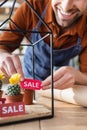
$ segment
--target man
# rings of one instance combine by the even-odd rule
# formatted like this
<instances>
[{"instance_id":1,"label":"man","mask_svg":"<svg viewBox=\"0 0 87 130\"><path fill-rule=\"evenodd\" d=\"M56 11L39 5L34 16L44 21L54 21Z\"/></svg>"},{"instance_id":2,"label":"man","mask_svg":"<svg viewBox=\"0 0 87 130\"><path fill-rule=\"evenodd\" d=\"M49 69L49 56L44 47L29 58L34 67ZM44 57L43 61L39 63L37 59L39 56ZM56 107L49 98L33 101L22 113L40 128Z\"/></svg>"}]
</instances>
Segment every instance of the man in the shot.
<instances>
[{"instance_id":1,"label":"man","mask_svg":"<svg viewBox=\"0 0 87 130\"><path fill-rule=\"evenodd\" d=\"M87 18L87 0L29 0L29 1L39 14L41 16L44 11L44 16L43 18L52 31L53 33L53 57L55 64L53 65L62 66L59 69L54 72L54 77L53 75L54 81L54 88L59 89L65 89L71 87L75 84L83 85L87 85L87 33L87 22L86 24ZM0 37L0 43L13 44L17 45L15 46L17 47L7 46L0 46L0 70L8 76L10 76L14 73L18 73L17 72L21 74L21 80L25 79L24 78L24 75L19 57L15 55L11 55L11 52L17 48L20 44L23 38L23 35L15 32L4 32ZM26 3L24 2L21 6L16 12L13 18L13 20L18 26L21 30L25 30L36 29L38 21L36 17ZM43 89L47 89L50 88L50 82L51 78L49 75L48 67L42 67L44 66L42 65L47 66L47 58L44 51L42 54L43 59L45 54L46 62L45 64L44 61L40 61L42 63L40 64L38 59L37 64L39 64L39 65L36 69L36 78L42 80ZM76 56L77 55L79 55L79 66L80 66L79 70L69 66L68 65L70 59ZM26 56L30 56L30 51L28 47L26 54L25 55L24 64L25 62L24 69L26 72L25 76L27 77L30 70L27 71L28 66L29 64L29 69L31 64L30 58L28 60ZM48 51L49 41L47 38L45 42L43 41L44 50ZM41 30L46 31L45 27L42 24L38 27L40 31ZM16 26L11 22L9 28L15 30ZM40 71L40 66L44 70L38 74L39 69ZM42 59L38 56L36 51L37 58ZM25 34L29 37L31 35L29 34ZM40 45L41 48L40 52L42 52L42 48ZM30 61L27 64L26 60ZM45 76L44 71L46 71L46 75ZM39 35L38 37L42 35L38 34Z\"/></svg>"}]
</instances>

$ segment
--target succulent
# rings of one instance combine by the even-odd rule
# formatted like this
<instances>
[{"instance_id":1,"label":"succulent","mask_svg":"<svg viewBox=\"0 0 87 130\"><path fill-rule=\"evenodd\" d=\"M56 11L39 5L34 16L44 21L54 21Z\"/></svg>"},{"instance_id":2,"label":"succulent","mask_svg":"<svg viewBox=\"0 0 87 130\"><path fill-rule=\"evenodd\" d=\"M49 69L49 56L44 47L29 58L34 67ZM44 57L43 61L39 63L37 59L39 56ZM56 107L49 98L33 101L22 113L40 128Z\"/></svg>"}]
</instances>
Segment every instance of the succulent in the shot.
<instances>
[{"instance_id":1,"label":"succulent","mask_svg":"<svg viewBox=\"0 0 87 130\"><path fill-rule=\"evenodd\" d=\"M19 48L20 53L23 49L23 46L21 44L19 47Z\"/></svg>"},{"instance_id":2,"label":"succulent","mask_svg":"<svg viewBox=\"0 0 87 130\"><path fill-rule=\"evenodd\" d=\"M7 95L12 96L21 94L20 93L20 86L17 84L13 85L9 85L7 89Z\"/></svg>"},{"instance_id":3,"label":"succulent","mask_svg":"<svg viewBox=\"0 0 87 130\"><path fill-rule=\"evenodd\" d=\"M10 84L7 89L7 95L13 96L14 95L19 95L21 90L20 87L19 83L20 81L20 76L17 72L16 74L13 74L10 78L9 80Z\"/></svg>"}]
</instances>

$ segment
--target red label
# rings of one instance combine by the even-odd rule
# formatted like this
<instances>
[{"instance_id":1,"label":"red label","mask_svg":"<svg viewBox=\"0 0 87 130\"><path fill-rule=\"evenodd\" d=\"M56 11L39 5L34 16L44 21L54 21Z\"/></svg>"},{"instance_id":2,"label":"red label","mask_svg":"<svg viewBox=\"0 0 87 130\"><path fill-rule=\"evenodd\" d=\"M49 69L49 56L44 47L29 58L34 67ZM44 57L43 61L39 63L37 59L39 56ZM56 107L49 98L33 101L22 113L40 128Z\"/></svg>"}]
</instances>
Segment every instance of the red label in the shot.
<instances>
[{"instance_id":1,"label":"red label","mask_svg":"<svg viewBox=\"0 0 87 130\"><path fill-rule=\"evenodd\" d=\"M12 116L21 115L25 114L25 107L23 102L18 102L14 103L9 103L0 105L0 117L5 117Z\"/></svg>"},{"instance_id":2,"label":"red label","mask_svg":"<svg viewBox=\"0 0 87 130\"><path fill-rule=\"evenodd\" d=\"M6 98L5 100L5 98L0 98L0 105L4 103L5 103Z\"/></svg>"},{"instance_id":3,"label":"red label","mask_svg":"<svg viewBox=\"0 0 87 130\"><path fill-rule=\"evenodd\" d=\"M27 89L36 90L40 90L42 88L41 83L42 82L38 80L28 79L24 79L24 81L20 81L22 82L20 84L23 89Z\"/></svg>"}]
</instances>

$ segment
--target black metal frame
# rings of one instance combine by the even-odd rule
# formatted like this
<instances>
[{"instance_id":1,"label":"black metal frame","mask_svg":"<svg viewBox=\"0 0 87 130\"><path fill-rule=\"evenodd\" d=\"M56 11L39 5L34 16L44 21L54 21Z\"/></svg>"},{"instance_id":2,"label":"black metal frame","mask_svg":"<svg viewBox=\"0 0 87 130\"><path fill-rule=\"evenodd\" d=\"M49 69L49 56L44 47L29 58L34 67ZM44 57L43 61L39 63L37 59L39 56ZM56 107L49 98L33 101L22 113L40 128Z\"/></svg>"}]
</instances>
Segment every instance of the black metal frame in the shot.
<instances>
[{"instance_id":1,"label":"black metal frame","mask_svg":"<svg viewBox=\"0 0 87 130\"><path fill-rule=\"evenodd\" d=\"M38 42L44 39L49 36L50 40L50 56L51 60L50 58L51 73L51 78L52 76L51 81L51 114L48 116L39 117L30 119L26 119L22 121L21 120L19 121L11 122L0 124L0 125L4 125L16 123L22 122L35 120L48 119L54 117L54 102L53 87L53 52L52 47L53 49L52 45L53 37L51 29L49 27L44 21L38 14L38 13L29 2L28 0L24 0L31 9L35 14L38 18L40 21L41 19L42 25L43 23L46 28L47 28L48 32L37 32L29 30L25 31L26 30L21 30L19 26L18 28L18 24L17 26L16 24L11 18L13 10L14 10L15 4L17 0L14 0L13 3L11 10L11 14L10 12L9 18L8 17L5 21L4 20L0 26L0 32L1 31L10 31L19 32L21 33L27 38L25 34L28 32L33 33L42 33L46 34L45 36L40 39L40 40L35 43L32 43L29 39L30 44L28 45L27 46L31 46L33 47L33 56L34 54L34 45L37 44L38 44ZM17 30L2 29L1 28L8 20L10 20L17 28ZM0 4L0 8L3 4L6 4L4 3L10 1L8 0L2 0L4 1ZM32 61L33 67L33 79L34 77L34 57ZM2 46L6 44L2 43L4 42L0 43L1 46L2 44ZM26 45L25 44L21 44L22 46L26 46Z\"/></svg>"}]
</instances>

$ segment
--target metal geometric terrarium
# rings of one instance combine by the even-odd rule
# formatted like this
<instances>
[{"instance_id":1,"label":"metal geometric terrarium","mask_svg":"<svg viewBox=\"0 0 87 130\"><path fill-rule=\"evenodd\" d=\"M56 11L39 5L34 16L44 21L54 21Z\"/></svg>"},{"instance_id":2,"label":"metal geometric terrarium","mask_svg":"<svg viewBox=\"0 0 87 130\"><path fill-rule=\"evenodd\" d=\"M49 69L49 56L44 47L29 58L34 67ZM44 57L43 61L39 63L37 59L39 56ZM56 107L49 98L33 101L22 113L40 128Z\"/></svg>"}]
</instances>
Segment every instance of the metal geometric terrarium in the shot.
<instances>
[{"instance_id":1,"label":"metal geometric terrarium","mask_svg":"<svg viewBox=\"0 0 87 130\"><path fill-rule=\"evenodd\" d=\"M10 2L12 3L8 4L11 6L9 7L8 5L9 11L8 9L5 15L7 17L2 18L2 20L0 20L0 33L4 32L5 31L9 32L11 31L19 33L23 35L24 37L24 39L26 38L27 40L23 40L21 43L21 46L24 48L30 47L32 50L32 68L31 72L32 70L32 76L34 80L35 78L35 63L34 54L35 48L40 42L41 41L47 39L45 38L49 38L50 40L50 59L49 63L46 64L49 64L50 68L50 74L52 78L51 79L51 97L49 110L50 110L49 114L45 114L41 116L38 115L34 117L34 116L31 118L28 117L26 118L10 121L6 121L6 123L3 118L3 120L1 124L1 125L10 123L14 123L18 122L27 121L44 119L51 118L54 116L54 110L53 93L53 69L52 52L52 32L50 28L48 26L44 21L44 20L40 15L39 17L38 13L29 2L28 0L22 0L22 2L26 2L26 3L30 9L31 9L38 19L39 20L42 22L40 23L44 25L47 30L46 32L34 30L24 30L20 28L17 24L12 18L12 17L15 12L16 8L17 8L21 5L18 2L18 0L0 0L0 9L4 8L5 6L5 12L6 10L6 5ZM31 41L27 34L36 34L38 33L42 34L42 36L39 40L35 41ZM8 26L9 22L12 22L12 25L13 23L16 29L12 30L7 28L9 27ZM0 41L0 46L7 45L3 42L5 41ZM38 100L37 92L36 91L36 95L34 100ZM8 44L9 48L11 45L9 44ZM0 17L2 17L1 12L0 15L1 15ZM15 44L14 44L11 46L15 46ZM6 14L8 13L9 15ZM23 54L22 57L24 54L23 52ZM26 43L27 41L27 45ZM9 42L9 39L8 40Z\"/></svg>"}]
</instances>

